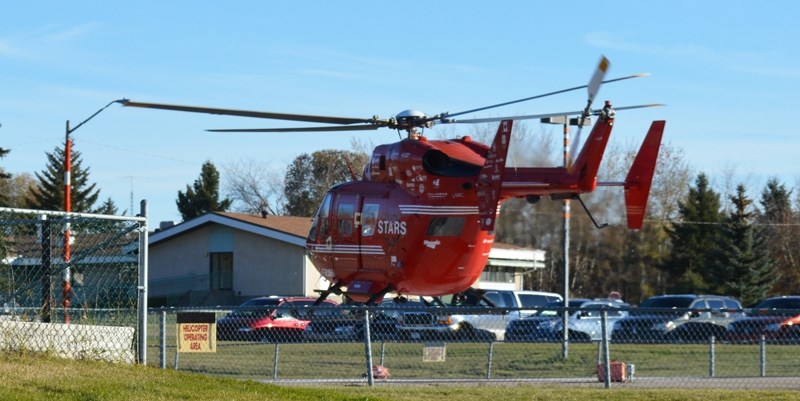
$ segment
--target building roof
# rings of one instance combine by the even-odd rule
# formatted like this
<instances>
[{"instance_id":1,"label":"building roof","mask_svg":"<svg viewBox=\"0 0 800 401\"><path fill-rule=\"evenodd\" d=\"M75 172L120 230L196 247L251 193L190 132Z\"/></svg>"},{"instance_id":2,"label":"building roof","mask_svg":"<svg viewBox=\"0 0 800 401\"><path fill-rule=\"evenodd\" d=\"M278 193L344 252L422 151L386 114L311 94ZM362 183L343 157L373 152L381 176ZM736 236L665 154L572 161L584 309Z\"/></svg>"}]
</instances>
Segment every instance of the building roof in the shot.
<instances>
[{"instance_id":1,"label":"building roof","mask_svg":"<svg viewBox=\"0 0 800 401\"><path fill-rule=\"evenodd\" d=\"M271 215L264 217L244 213L222 212L212 212L151 234L148 241L151 246L187 232L212 224L219 224L290 243L296 245L305 247L305 242L312 223L312 217L279 216Z\"/></svg>"},{"instance_id":2,"label":"building roof","mask_svg":"<svg viewBox=\"0 0 800 401\"><path fill-rule=\"evenodd\" d=\"M248 223L302 237L307 237L314 219L310 217L281 216L271 215L264 217L244 213L222 212L214 212L214 213L237 220Z\"/></svg>"}]
</instances>

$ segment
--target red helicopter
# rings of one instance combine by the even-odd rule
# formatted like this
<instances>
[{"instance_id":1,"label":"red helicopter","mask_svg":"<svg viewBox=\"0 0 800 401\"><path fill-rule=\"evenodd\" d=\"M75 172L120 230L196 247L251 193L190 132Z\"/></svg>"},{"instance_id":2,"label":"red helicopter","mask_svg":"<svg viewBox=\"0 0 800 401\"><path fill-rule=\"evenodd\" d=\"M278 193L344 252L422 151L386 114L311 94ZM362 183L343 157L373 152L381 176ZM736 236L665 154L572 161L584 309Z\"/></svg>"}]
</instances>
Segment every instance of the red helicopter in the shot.
<instances>
[{"instance_id":1,"label":"red helicopter","mask_svg":"<svg viewBox=\"0 0 800 401\"><path fill-rule=\"evenodd\" d=\"M500 203L511 198L525 198L532 202L543 196L559 199L579 199L580 194L592 192L598 186L620 186L624 187L628 227L632 229L641 229L665 121L653 122L624 182L604 183L596 181L597 172L615 121L615 111L608 100L601 110L593 111L590 107L601 84L643 76L639 74L602 81L609 64L604 56L589 84L545 94L465 111L428 116L418 111L406 110L389 119L335 117L264 112L123 101L124 106L331 124L323 126L293 128L208 130L218 132L298 132L375 130L383 127L407 131L408 137L396 143L376 146L361 179L334 186L328 191L316 215L307 239L307 253L318 271L333 284L319 296L319 303L331 294L344 294L353 301L371 304L378 302L388 293L436 297L469 292L482 273L495 237L494 226ZM569 115L580 116L579 129L573 144L577 145L586 118L598 117L581 151L571 163L563 167L506 168L506 159L514 120L529 119ZM586 107L581 111L494 118L455 120L457 116L584 88L589 89ZM472 140L469 136L447 140L430 140L419 134L419 130L438 124L461 123L484 123L498 121L499 125L493 141L488 145ZM659 106L651 104L618 108L617 110Z\"/></svg>"}]
</instances>

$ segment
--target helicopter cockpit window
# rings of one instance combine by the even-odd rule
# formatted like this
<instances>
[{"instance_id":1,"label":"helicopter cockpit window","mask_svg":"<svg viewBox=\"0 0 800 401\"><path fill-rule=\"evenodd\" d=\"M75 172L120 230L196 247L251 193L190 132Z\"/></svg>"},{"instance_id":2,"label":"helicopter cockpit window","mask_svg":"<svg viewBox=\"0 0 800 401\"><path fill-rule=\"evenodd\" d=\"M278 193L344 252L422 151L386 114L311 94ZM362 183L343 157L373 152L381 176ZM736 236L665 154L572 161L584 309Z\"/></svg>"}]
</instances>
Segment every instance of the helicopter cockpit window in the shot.
<instances>
[{"instance_id":1,"label":"helicopter cockpit window","mask_svg":"<svg viewBox=\"0 0 800 401\"><path fill-rule=\"evenodd\" d=\"M426 233L427 236L457 236L461 234L465 221L464 217L434 217L430 223Z\"/></svg>"},{"instance_id":2,"label":"helicopter cockpit window","mask_svg":"<svg viewBox=\"0 0 800 401\"><path fill-rule=\"evenodd\" d=\"M481 171L481 166L476 165L455 159L451 158L443 152L436 150L430 150L424 154L422 159L424 168L428 173L439 176L460 177L469 177L477 175Z\"/></svg>"},{"instance_id":3,"label":"helicopter cockpit window","mask_svg":"<svg viewBox=\"0 0 800 401\"><path fill-rule=\"evenodd\" d=\"M362 236L373 236L377 222L379 210L379 204L364 204L362 212Z\"/></svg>"},{"instance_id":4,"label":"helicopter cockpit window","mask_svg":"<svg viewBox=\"0 0 800 401\"><path fill-rule=\"evenodd\" d=\"M309 233L308 240L315 240L319 231L324 240L329 234L329 222L328 218L331 200L331 195L327 193L316 215Z\"/></svg>"},{"instance_id":5,"label":"helicopter cockpit window","mask_svg":"<svg viewBox=\"0 0 800 401\"><path fill-rule=\"evenodd\" d=\"M337 217L338 221L338 225L339 235L346 236L351 236L353 232L354 212L354 204L339 204Z\"/></svg>"}]
</instances>

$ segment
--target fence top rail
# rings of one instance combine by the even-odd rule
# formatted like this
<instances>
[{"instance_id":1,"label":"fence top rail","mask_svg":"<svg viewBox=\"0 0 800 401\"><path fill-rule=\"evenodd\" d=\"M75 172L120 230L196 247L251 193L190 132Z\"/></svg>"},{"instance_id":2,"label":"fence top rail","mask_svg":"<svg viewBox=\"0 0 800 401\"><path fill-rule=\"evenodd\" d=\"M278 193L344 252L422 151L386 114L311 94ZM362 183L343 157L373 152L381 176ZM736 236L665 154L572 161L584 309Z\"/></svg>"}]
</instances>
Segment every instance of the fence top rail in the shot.
<instances>
[{"instance_id":1,"label":"fence top rail","mask_svg":"<svg viewBox=\"0 0 800 401\"><path fill-rule=\"evenodd\" d=\"M110 220L127 221L146 222L146 217L134 216L120 216L100 214L90 213L84 213L72 212L68 213L63 211L52 211L14 208L0 207L0 213L6 212L7 213L32 214L40 216L54 216L74 218L86 218Z\"/></svg>"},{"instance_id":2,"label":"fence top rail","mask_svg":"<svg viewBox=\"0 0 800 401\"><path fill-rule=\"evenodd\" d=\"M307 309L311 310L336 308L345 311L367 311L373 312L390 311L417 312L428 312L435 311L439 313L456 314L503 314L518 311L548 311L561 313L590 310L597 311L617 311L632 312L636 314L681 314L694 312L698 313L705 312L722 312L755 315L757 311L751 308L733 309L724 308L720 309L710 308L640 308L627 306L623 307L610 307L602 306L590 308L568 307L549 307L523 308L491 307L411 306L371 306L367 307L362 305L341 305L333 307L324 305L314 306L307 305L289 306L252 306L218 305L216 306L199 306L161 307L149 308L149 313L166 312L170 313L185 312L228 312L234 310L285 309ZM771 309L771 314L780 312L800 314L800 310L794 309Z\"/></svg>"}]
</instances>

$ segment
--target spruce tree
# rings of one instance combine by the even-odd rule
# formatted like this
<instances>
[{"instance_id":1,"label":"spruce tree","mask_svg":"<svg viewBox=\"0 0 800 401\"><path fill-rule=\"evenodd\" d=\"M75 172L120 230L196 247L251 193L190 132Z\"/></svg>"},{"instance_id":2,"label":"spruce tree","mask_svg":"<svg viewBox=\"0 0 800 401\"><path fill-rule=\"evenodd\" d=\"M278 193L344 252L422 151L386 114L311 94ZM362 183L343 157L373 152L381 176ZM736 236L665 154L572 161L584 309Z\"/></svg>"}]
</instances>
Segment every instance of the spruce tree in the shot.
<instances>
[{"instance_id":1,"label":"spruce tree","mask_svg":"<svg viewBox=\"0 0 800 401\"><path fill-rule=\"evenodd\" d=\"M114 201L110 197L100 205L95 212L95 213L107 215L118 215L118 209Z\"/></svg>"},{"instance_id":2,"label":"spruce tree","mask_svg":"<svg viewBox=\"0 0 800 401\"><path fill-rule=\"evenodd\" d=\"M65 158L65 150L63 146L57 148L51 153L46 153L48 161L46 168L40 172L36 172L35 176L38 182L32 190L26 206L33 209L44 210L64 210L65 200L64 164ZM89 167L84 168L80 152L74 150L74 140L71 155L71 211L76 212L94 212L93 207L99 196L99 191L94 183L89 184Z\"/></svg>"},{"instance_id":3,"label":"spruce tree","mask_svg":"<svg viewBox=\"0 0 800 401\"><path fill-rule=\"evenodd\" d=\"M758 220L763 226L767 240L766 245L770 251L780 278L775 284L774 292L782 294L795 294L800 283L800 228L798 224L800 218L796 212L792 210L791 197L791 191L786 189L784 185L779 183L777 179L771 178L762 192L760 203L763 210Z\"/></svg>"},{"instance_id":4,"label":"spruce tree","mask_svg":"<svg viewBox=\"0 0 800 401\"><path fill-rule=\"evenodd\" d=\"M694 188L690 188L688 196L685 202L679 202L680 221L667 230L672 244L672 249L669 259L663 266L669 277L667 284L667 291L674 292L706 292L712 290L716 265L714 261L717 253L716 249L720 235L720 224L724 218L720 210L721 204L719 194L711 189L705 173L700 173L696 179Z\"/></svg>"},{"instance_id":5,"label":"spruce tree","mask_svg":"<svg viewBox=\"0 0 800 401\"><path fill-rule=\"evenodd\" d=\"M184 220L192 219L208 212L217 211L226 211L230 206L232 201L227 198L220 200L219 189L220 180L218 171L211 161L207 161L202 165L200 177L194 183L192 187L187 184L186 192L178 191L178 198L176 202L178 209Z\"/></svg>"},{"instance_id":6,"label":"spruce tree","mask_svg":"<svg viewBox=\"0 0 800 401\"><path fill-rule=\"evenodd\" d=\"M736 195L729 197L733 207L723 226L719 250L717 292L736 297L746 306L750 306L767 297L776 279L774 265L771 259L762 227L754 224L754 213L750 211L753 201L746 197L746 191L744 185L738 185Z\"/></svg>"}]
</instances>

